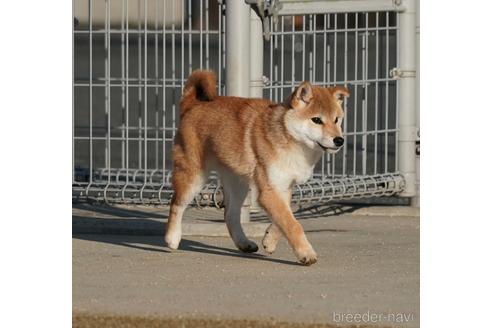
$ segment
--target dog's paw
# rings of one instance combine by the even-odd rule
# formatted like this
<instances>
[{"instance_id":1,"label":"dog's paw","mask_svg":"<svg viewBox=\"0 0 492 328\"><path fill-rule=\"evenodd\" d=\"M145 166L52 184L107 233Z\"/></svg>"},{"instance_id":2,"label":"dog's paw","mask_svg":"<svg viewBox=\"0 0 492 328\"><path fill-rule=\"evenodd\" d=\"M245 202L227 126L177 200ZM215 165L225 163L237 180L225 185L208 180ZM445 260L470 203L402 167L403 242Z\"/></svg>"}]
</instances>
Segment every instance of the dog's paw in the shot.
<instances>
[{"instance_id":1,"label":"dog's paw","mask_svg":"<svg viewBox=\"0 0 492 328\"><path fill-rule=\"evenodd\" d=\"M262 241L262 244L266 253L271 254L275 251L279 240L281 235L281 233L277 227L275 225L271 224L267 229L265 233L264 237Z\"/></svg>"},{"instance_id":2,"label":"dog's paw","mask_svg":"<svg viewBox=\"0 0 492 328\"><path fill-rule=\"evenodd\" d=\"M312 257L304 257L299 260L303 265L309 266L317 262L317 257L316 255Z\"/></svg>"},{"instance_id":3,"label":"dog's paw","mask_svg":"<svg viewBox=\"0 0 492 328\"><path fill-rule=\"evenodd\" d=\"M296 254L299 260L299 262L303 264L304 265L309 266L317 262L317 255L311 246L309 249L297 252L296 253L298 254Z\"/></svg>"},{"instance_id":4,"label":"dog's paw","mask_svg":"<svg viewBox=\"0 0 492 328\"><path fill-rule=\"evenodd\" d=\"M266 253L270 255L273 254L276 249L276 245L270 245L263 243L263 246Z\"/></svg>"},{"instance_id":5,"label":"dog's paw","mask_svg":"<svg viewBox=\"0 0 492 328\"><path fill-rule=\"evenodd\" d=\"M177 233L173 234L171 233L167 234L166 232L165 239L165 243L168 248L172 250L174 250L178 249L181 238L180 237L180 232L179 234Z\"/></svg>"},{"instance_id":6,"label":"dog's paw","mask_svg":"<svg viewBox=\"0 0 492 328\"><path fill-rule=\"evenodd\" d=\"M271 254L276 250L277 242L272 238L269 237L271 236L270 234L266 234L262 241L262 244L266 253Z\"/></svg>"},{"instance_id":7,"label":"dog's paw","mask_svg":"<svg viewBox=\"0 0 492 328\"><path fill-rule=\"evenodd\" d=\"M247 253L253 253L258 251L258 247L256 243L250 240L245 241L245 242L238 245L237 246L240 251Z\"/></svg>"}]
</instances>

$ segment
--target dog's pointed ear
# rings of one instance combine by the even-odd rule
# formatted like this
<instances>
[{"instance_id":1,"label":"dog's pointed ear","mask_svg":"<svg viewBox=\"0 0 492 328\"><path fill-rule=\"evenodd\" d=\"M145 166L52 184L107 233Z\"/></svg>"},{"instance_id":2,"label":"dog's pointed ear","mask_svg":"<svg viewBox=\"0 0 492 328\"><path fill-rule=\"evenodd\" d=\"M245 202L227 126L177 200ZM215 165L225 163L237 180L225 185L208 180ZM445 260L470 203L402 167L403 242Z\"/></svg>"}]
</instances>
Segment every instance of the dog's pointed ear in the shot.
<instances>
[{"instance_id":1,"label":"dog's pointed ear","mask_svg":"<svg viewBox=\"0 0 492 328\"><path fill-rule=\"evenodd\" d=\"M329 89L331 93L335 98L340 106L342 106L344 101L347 96L347 99L350 95L350 94L349 90L345 87L340 86L336 86L334 87L330 87Z\"/></svg>"},{"instance_id":2,"label":"dog's pointed ear","mask_svg":"<svg viewBox=\"0 0 492 328\"><path fill-rule=\"evenodd\" d=\"M313 98L313 91L312 87L310 83L306 81L304 81L295 89L292 95L291 100L291 104L292 108L297 109L302 109L306 107L311 101Z\"/></svg>"}]
</instances>

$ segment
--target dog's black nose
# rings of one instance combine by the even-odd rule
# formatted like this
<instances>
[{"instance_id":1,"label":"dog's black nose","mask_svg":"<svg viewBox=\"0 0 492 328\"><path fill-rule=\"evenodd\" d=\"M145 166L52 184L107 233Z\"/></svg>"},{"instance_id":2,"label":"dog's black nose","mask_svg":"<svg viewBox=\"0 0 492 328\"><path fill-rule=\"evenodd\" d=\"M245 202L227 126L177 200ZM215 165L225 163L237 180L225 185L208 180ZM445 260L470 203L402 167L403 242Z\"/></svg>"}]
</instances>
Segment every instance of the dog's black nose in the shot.
<instances>
[{"instance_id":1,"label":"dog's black nose","mask_svg":"<svg viewBox=\"0 0 492 328\"><path fill-rule=\"evenodd\" d=\"M338 147L341 147L344 143L344 138L340 137L335 137L333 140L334 144Z\"/></svg>"}]
</instances>

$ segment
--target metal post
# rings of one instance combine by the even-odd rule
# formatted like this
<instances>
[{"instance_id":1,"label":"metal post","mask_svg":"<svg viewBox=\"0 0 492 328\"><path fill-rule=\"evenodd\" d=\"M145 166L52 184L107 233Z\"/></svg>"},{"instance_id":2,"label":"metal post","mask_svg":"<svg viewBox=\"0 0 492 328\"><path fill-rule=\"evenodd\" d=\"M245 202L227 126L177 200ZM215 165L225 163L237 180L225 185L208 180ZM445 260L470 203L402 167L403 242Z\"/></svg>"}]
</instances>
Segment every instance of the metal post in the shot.
<instances>
[{"instance_id":1,"label":"metal post","mask_svg":"<svg viewBox=\"0 0 492 328\"><path fill-rule=\"evenodd\" d=\"M398 144L399 150L398 163L400 173L405 177L405 190L399 195L405 197L414 197L416 194L416 138L417 134L416 123L416 80L415 76L416 64L416 51L415 47L416 33L416 11L415 0L402 0L402 4L405 9L399 16L400 27L399 32L399 68L397 74L400 79L398 103L399 125Z\"/></svg>"},{"instance_id":2,"label":"metal post","mask_svg":"<svg viewBox=\"0 0 492 328\"><path fill-rule=\"evenodd\" d=\"M252 9L250 9L250 97L259 98L263 98L263 29L262 22L260 18L256 12Z\"/></svg>"},{"instance_id":3,"label":"metal post","mask_svg":"<svg viewBox=\"0 0 492 328\"><path fill-rule=\"evenodd\" d=\"M420 142L420 60L419 56L420 52L420 1L418 0L416 2L416 60L416 119L417 137L417 141ZM416 196L412 200L412 206L420 207L420 144L418 144L418 152L416 158Z\"/></svg>"},{"instance_id":4,"label":"metal post","mask_svg":"<svg viewBox=\"0 0 492 328\"><path fill-rule=\"evenodd\" d=\"M252 9L250 9L250 97L259 98L263 98L263 49L263 26L262 21L256 12ZM250 212L260 212L260 207L257 201L258 194L256 189L251 189L248 197L250 201Z\"/></svg>"},{"instance_id":5,"label":"metal post","mask_svg":"<svg viewBox=\"0 0 492 328\"><path fill-rule=\"evenodd\" d=\"M226 6L226 95L231 96L250 97L250 61L249 57L250 41L250 7L242 0L237 0L233 1L227 1Z\"/></svg>"},{"instance_id":6,"label":"metal post","mask_svg":"<svg viewBox=\"0 0 492 328\"><path fill-rule=\"evenodd\" d=\"M234 0L226 2L226 82L226 95L231 96L250 97L250 92L250 6L245 3L244 0ZM241 210L241 222L250 222L250 199L248 196Z\"/></svg>"}]
</instances>

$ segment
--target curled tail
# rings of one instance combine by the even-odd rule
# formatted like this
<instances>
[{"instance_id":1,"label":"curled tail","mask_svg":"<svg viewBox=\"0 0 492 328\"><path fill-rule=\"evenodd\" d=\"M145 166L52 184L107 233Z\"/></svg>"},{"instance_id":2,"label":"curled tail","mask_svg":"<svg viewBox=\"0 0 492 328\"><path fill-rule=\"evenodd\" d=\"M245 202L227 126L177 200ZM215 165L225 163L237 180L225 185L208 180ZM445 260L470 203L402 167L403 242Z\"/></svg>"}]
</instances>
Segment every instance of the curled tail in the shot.
<instances>
[{"instance_id":1,"label":"curled tail","mask_svg":"<svg viewBox=\"0 0 492 328\"><path fill-rule=\"evenodd\" d=\"M216 84L216 74L210 71L198 70L192 73L189 77L184 88L180 104L180 110L181 116L195 104L200 101L210 101L217 97Z\"/></svg>"}]
</instances>

